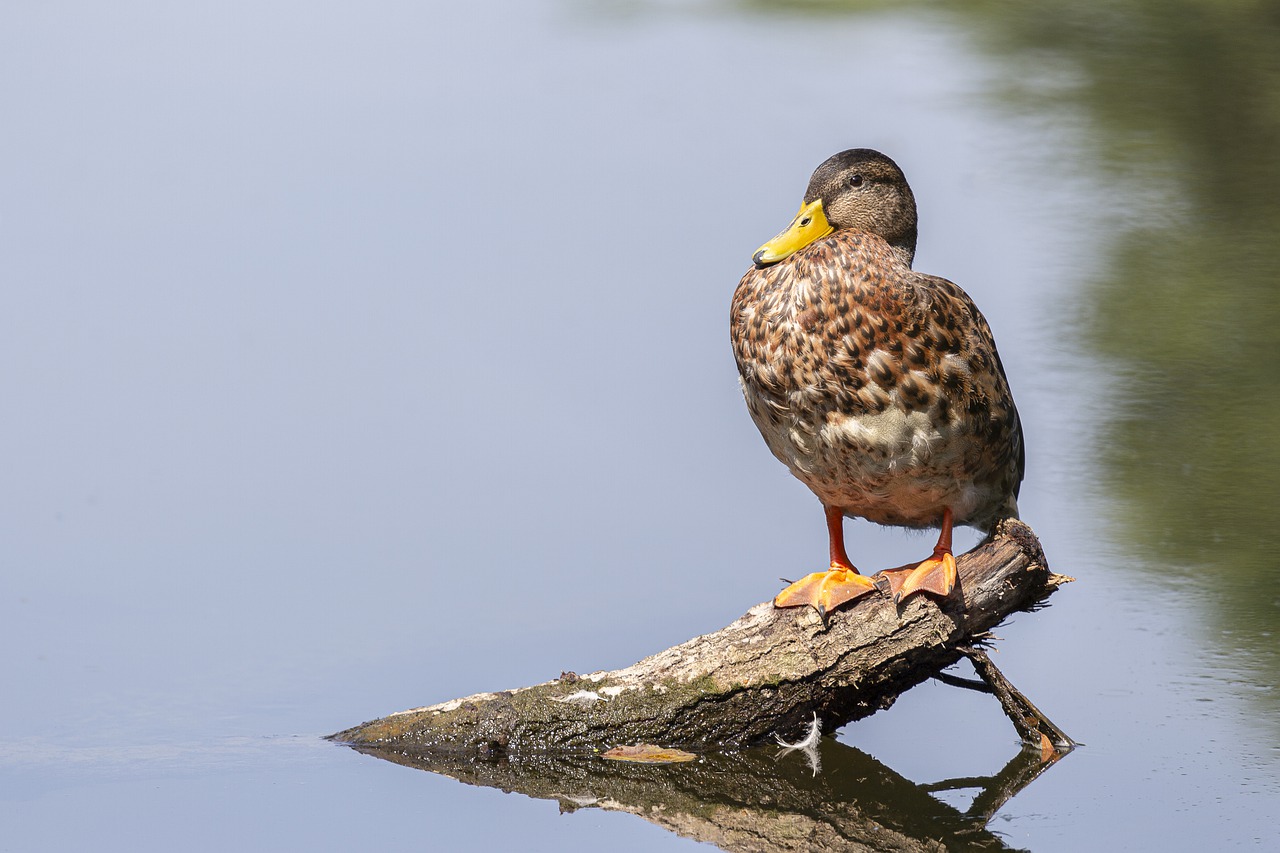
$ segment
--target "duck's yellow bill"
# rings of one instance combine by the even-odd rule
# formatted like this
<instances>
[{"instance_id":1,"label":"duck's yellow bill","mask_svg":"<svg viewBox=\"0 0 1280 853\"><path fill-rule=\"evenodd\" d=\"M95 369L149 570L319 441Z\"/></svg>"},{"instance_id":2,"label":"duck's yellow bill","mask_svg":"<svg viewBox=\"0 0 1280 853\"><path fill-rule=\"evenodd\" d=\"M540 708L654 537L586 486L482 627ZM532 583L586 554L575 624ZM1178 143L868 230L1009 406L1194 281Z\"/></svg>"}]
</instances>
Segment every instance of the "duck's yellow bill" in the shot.
<instances>
[{"instance_id":1,"label":"duck's yellow bill","mask_svg":"<svg viewBox=\"0 0 1280 853\"><path fill-rule=\"evenodd\" d=\"M757 266L764 267L778 262L813 242L826 236L834 230L825 216L821 200L816 200L801 207L800 211L786 229L760 247L753 256L753 260Z\"/></svg>"}]
</instances>

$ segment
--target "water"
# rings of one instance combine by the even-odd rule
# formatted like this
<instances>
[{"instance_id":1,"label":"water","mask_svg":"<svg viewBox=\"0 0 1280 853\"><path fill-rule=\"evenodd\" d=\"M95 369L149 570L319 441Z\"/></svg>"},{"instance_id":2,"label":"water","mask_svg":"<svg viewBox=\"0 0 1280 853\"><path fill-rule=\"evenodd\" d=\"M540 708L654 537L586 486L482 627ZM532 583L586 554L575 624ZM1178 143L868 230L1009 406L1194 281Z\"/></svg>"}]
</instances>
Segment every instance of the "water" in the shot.
<instances>
[{"instance_id":1,"label":"water","mask_svg":"<svg viewBox=\"0 0 1280 853\"><path fill-rule=\"evenodd\" d=\"M844 146L876 146L902 163L922 207L918 267L964 284L994 326L1028 434L1028 477L1020 503L1056 570L1079 577L1045 610L1002 627L997 663L1068 733L1085 743L1001 807L989 829L1011 847L1046 850L1275 846L1280 787L1276 732L1276 361L1276 126L1275 24L1203 3L1110 5L1107 19L1071 5L1007 3L947 16L924 5L885 12L722 3L544 3L221 6L200 11L133 4L34 7L5 13L0 33L0 246L4 282L0 332L6 454L0 500L0 849L677 849L694 843L633 815L505 794L371 759L321 741L319 736L398 709L630 662L729 621L825 556L822 517L811 495L768 454L744 411L726 338L728 300L753 248L788 221L813 166ZM886 712L845 728L824 772L877 764L916 784L997 774L1018 751L1012 730L985 697L926 683ZM864 567L902 564L932 539L852 524L850 553ZM945 791L937 798L963 812L973 791ZM740 788L769 776L750 759ZM910 816L928 837L930 807Z\"/></svg>"}]
</instances>

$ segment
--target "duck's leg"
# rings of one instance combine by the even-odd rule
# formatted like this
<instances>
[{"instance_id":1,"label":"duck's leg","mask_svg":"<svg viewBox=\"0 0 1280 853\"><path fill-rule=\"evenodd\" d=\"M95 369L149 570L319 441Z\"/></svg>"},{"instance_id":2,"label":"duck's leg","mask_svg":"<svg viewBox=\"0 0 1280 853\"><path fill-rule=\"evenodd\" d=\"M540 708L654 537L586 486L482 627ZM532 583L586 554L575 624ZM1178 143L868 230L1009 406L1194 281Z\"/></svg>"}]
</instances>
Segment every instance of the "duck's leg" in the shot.
<instances>
[{"instance_id":1,"label":"duck's leg","mask_svg":"<svg viewBox=\"0 0 1280 853\"><path fill-rule=\"evenodd\" d=\"M810 574L786 587L773 599L776 607L785 607L813 605L822 617L840 605L876 590L875 584L852 565L845 551L843 536L843 513L840 507L824 506L829 536L830 558L830 570Z\"/></svg>"},{"instance_id":2,"label":"duck's leg","mask_svg":"<svg viewBox=\"0 0 1280 853\"><path fill-rule=\"evenodd\" d=\"M956 565L952 550L953 515L950 508L945 508L940 535L932 556L916 565L879 572L888 581L894 600L900 601L917 592L929 592L941 597L949 595L956 585Z\"/></svg>"}]
</instances>

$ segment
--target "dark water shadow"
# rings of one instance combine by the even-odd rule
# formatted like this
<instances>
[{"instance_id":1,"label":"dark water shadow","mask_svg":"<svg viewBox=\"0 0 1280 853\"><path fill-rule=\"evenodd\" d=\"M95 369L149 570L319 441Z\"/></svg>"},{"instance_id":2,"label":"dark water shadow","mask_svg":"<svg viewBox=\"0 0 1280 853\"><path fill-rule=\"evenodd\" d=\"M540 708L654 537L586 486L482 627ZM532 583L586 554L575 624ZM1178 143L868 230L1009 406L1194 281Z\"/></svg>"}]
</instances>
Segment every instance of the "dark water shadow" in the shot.
<instances>
[{"instance_id":1,"label":"dark water shadow","mask_svg":"<svg viewBox=\"0 0 1280 853\"><path fill-rule=\"evenodd\" d=\"M827 737L810 751L763 747L731 753L706 753L685 764L644 764L606 760L598 755L535 755L487 761L461 756L424 755L401 750L355 747L358 751L408 767L437 773L466 783L558 802L562 814L591 807L634 814L674 833L730 851L965 850L1013 850L986 826L997 811L1060 757L1043 758L1039 750L1021 749L997 774L916 785L862 751ZM934 792L972 790L977 794L965 811L936 799Z\"/></svg>"}]
</instances>

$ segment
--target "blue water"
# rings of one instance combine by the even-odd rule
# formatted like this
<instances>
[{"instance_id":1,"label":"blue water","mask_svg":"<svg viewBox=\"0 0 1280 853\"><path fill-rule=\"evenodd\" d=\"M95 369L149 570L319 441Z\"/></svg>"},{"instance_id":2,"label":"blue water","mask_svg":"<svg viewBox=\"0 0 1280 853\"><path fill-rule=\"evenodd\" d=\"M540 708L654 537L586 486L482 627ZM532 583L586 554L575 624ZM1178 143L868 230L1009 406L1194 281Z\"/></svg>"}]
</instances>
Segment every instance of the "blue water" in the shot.
<instances>
[{"instance_id":1,"label":"blue water","mask_svg":"<svg viewBox=\"0 0 1280 853\"><path fill-rule=\"evenodd\" d=\"M743 407L727 342L727 302L753 248L789 221L813 166L842 147L879 147L903 165L921 205L919 267L965 285L994 327L1028 434L1028 476L1020 503L1056 570L1076 577L1045 610L1001 628L996 663L1082 746L1008 803L990 825L1012 846L1037 850L1172 849L1276 844L1280 781L1271 672L1222 627L1196 578L1165 581L1111 524L1123 509L1098 464L1097 439L1117 408L1118 369L1082 343L1080 306L1104 268L1117 217L1159 216L1159 201L1135 191L1121 203L1084 107L1050 95L1073 83L1069 67L1020 65L986 49L976 22L914 10L832 17L767 13L719 3L537 3L222 4L204 9L146 4L47 4L6 11L0 29L0 299L0 431L6 447L0 493L0 850L680 849L694 844L633 816L504 794L374 760L320 740L323 735L396 710L628 663L730 621L826 556L820 507L766 451ZM1018 747L993 701L931 682L839 735L917 783L995 773ZM850 526L850 555L871 570L925 555L930 536ZM1011 79L1045 97L1009 97ZM1253 637L1279 621L1240 626Z\"/></svg>"}]
</instances>

